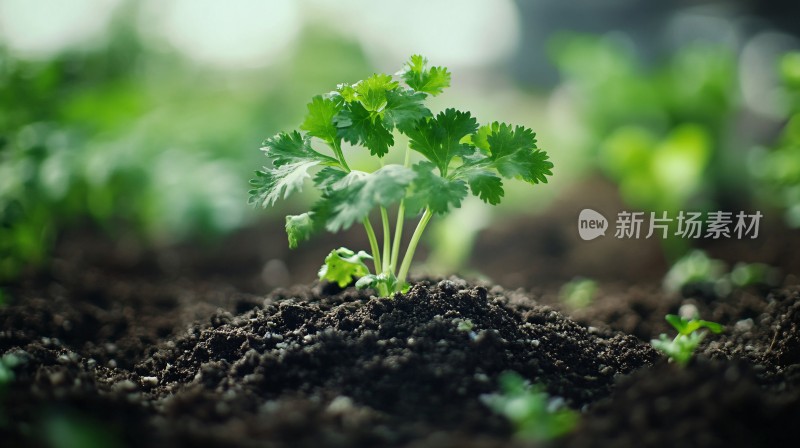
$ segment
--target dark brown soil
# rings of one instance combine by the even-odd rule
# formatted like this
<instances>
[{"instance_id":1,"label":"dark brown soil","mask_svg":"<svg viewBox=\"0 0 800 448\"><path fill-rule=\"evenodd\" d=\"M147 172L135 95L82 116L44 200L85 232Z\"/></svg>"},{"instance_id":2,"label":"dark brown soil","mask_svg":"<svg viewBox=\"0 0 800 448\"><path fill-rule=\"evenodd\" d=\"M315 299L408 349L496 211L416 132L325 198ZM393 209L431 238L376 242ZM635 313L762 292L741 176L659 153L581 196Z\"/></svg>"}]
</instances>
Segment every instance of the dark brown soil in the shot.
<instances>
[{"instance_id":1,"label":"dark brown soil","mask_svg":"<svg viewBox=\"0 0 800 448\"><path fill-rule=\"evenodd\" d=\"M800 320L799 288L789 286L764 298L742 290L723 304L706 304L649 291L650 305L636 306L637 292L604 296L595 304L595 320L575 314L577 322L540 303L548 298L486 286L471 286L459 279L418 283L408 294L380 300L349 288L343 291L331 285L279 290L265 298L203 283L159 283L141 279L124 279L96 271L69 289L55 281L40 290L22 288L14 293L20 299L0 312L0 350L22 360L3 403L8 424L1 430L5 446L48 446L42 437L54 415L69 415L70 422L87 421L124 446L516 446L510 425L483 405L479 395L496 391L498 374L513 369L583 412L580 427L559 446L671 446L693 440L689 446L777 446L794 436L795 428L786 422L798 421L798 324ZM727 326L726 334L710 338L699 361L682 370L667 364L643 340L666 328L657 321L682 302L693 303ZM612 300L640 316L628 335L611 329L626 326L613 318ZM458 323L470 320L472 331L458 330Z\"/></svg>"},{"instance_id":2,"label":"dark brown soil","mask_svg":"<svg viewBox=\"0 0 800 448\"><path fill-rule=\"evenodd\" d=\"M578 194L542 218L499 223L479 239L477 252L502 255L471 260L472 267L514 290L459 279L419 281L408 294L379 300L363 292L326 285L286 287L309 281L333 242L320 239L289 253L280 226L249 230L199 248L190 245L146 251L121 239L98 238L92 230L63 236L53 264L2 290L11 303L0 309L0 354L15 356L14 381L0 388L0 447L52 447L52 436L76 446L185 447L196 446L245 447L482 447L537 446L514 438L512 425L483 405L480 395L497 391L498 374L512 369L582 413L576 431L550 445L560 447L756 447L796 445L800 412L800 280L799 233L768 222L764 237L755 242L707 243L710 254L728 261L762 261L782 269L784 283L772 289L739 289L722 298L693 291L665 293L659 284L667 265L654 242L577 241L573 212L587 206L606 212L619 204L584 204ZM647 342L662 332L673 334L663 317L691 304L703 318L724 324L724 334L708 336L687 368L668 364ZM599 279L600 291L591 306L570 310L557 299L560 286L578 274ZM336 244L358 247L359 235L349 233L336 238Z\"/></svg>"}]
</instances>

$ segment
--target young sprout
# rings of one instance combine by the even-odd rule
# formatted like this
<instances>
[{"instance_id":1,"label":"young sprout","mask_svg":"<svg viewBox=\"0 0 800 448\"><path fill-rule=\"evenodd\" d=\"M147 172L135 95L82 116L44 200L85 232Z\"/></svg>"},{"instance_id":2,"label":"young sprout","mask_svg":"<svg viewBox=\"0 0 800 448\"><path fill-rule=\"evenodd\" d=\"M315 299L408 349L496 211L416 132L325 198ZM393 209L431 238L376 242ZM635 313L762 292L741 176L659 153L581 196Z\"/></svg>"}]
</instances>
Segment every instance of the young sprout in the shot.
<instances>
[{"instance_id":1,"label":"young sprout","mask_svg":"<svg viewBox=\"0 0 800 448\"><path fill-rule=\"evenodd\" d=\"M685 366L690 360L694 352L707 333L706 331L698 331L704 328L709 330L714 333L720 333L724 330L720 324L695 318L687 319L677 315L669 314L665 318L678 332L675 338L671 340L664 334L662 333L659 338L651 340L651 345L656 349L664 353L672 361L676 362L681 366Z\"/></svg>"},{"instance_id":2,"label":"young sprout","mask_svg":"<svg viewBox=\"0 0 800 448\"><path fill-rule=\"evenodd\" d=\"M18 359L15 355L11 354L5 354L0 357L0 390L10 383L16 378L12 369L20 363Z\"/></svg>"},{"instance_id":3,"label":"young sprout","mask_svg":"<svg viewBox=\"0 0 800 448\"><path fill-rule=\"evenodd\" d=\"M352 84L339 84L333 92L313 97L299 131L282 132L266 140L262 149L269 161L251 182L250 203L266 208L302 189L308 178L319 193L319 200L308 212L286 217L286 229L291 249L323 228L333 233L359 223L364 226L371 253L351 251L343 248L332 251L319 275L344 287L358 277L357 288L374 288L383 297L408 289L408 272L419 241L429 222L435 215L445 215L459 207L470 193L492 206L501 202L506 180L518 179L531 184L546 183L553 166L547 154L538 148L535 133L529 128L496 122L481 126L469 112L449 108L435 114L424 104L428 98L439 94L450 85L451 75L445 67L429 66L425 57L414 55L398 75L376 74ZM402 242L405 218L419 215L419 220L404 250ZM386 156L395 151L395 136L404 135L408 143L394 159L404 163L387 163ZM363 164L355 165L345 154L357 152L375 169L362 170ZM374 228L370 220L379 215L380 225ZM364 260L370 260L375 270L370 272ZM393 230L389 216L396 217Z\"/></svg>"},{"instance_id":4,"label":"young sprout","mask_svg":"<svg viewBox=\"0 0 800 448\"><path fill-rule=\"evenodd\" d=\"M572 431L578 420L578 413L564 406L562 398L551 398L540 385L532 385L515 372L504 372L500 377L501 393L481 396L481 400L496 413L501 414L513 423L515 427L515 435L520 438L541 441L551 440Z\"/></svg>"},{"instance_id":5,"label":"young sprout","mask_svg":"<svg viewBox=\"0 0 800 448\"><path fill-rule=\"evenodd\" d=\"M779 282L779 271L775 268L763 263L740 263L735 265L729 276L734 285L741 288L755 285L776 286Z\"/></svg>"},{"instance_id":6,"label":"young sprout","mask_svg":"<svg viewBox=\"0 0 800 448\"><path fill-rule=\"evenodd\" d=\"M598 289L597 284L594 280L583 278L576 278L566 284L560 289L559 296L560 301L566 304L570 309L580 309L589 306L593 301Z\"/></svg>"},{"instance_id":7,"label":"young sprout","mask_svg":"<svg viewBox=\"0 0 800 448\"><path fill-rule=\"evenodd\" d=\"M719 283L726 273L727 268L724 262L711 258L704 252L700 250L694 250L675 262L666 275L663 282L664 288L668 291L677 292L688 286L697 284L708 285L712 288Z\"/></svg>"}]
</instances>

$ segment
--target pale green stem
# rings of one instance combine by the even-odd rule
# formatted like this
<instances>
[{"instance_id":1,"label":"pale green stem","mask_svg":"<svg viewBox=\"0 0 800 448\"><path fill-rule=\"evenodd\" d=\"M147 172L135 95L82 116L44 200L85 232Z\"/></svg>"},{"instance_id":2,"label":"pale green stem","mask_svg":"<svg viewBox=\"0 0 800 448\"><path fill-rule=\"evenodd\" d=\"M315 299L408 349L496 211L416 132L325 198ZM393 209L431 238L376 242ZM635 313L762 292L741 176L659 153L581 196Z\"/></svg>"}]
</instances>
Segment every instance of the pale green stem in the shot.
<instances>
[{"instance_id":1,"label":"pale green stem","mask_svg":"<svg viewBox=\"0 0 800 448\"><path fill-rule=\"evenodd\" d=\"M390 225L389 220L388 213L386 208L382 206L380 209L382 222L383 232L383 256L382 273L388 273L389 269L390 255L391 242Z\"/></svg>"},{"instance_id":2,"label":"pale green stem","mask_svg":"<svg viewBox=\"0 0 800 448\"><path fill-rule=\"evenodd\" d=\"M376 236L368 216L362 222L364 226L368 236L372 253L375 269L375 273L378 274L381 272L382 265L381 260L381 255Z\"/></svg>"},{"instance_id":3,"label":"pale green stem","mask_svg":"<svg viewBox=\"0 0 800 448\"><path fill-rule=\"evenodd\" d=\"M390 269L392 273L396 273L399 255L405 216L405 207L404 200L401 200L399 204L393 244L391 254ZM406 145L404 166L409 168L410 162L410 157L411 153L410 146Z\"/></svg>"},{"instance_id":4,"label":"pale green stem","mask_svg":"<svg viewBox=\"0 0 800 448\"><path fill-rule=\"evenodd\" d=\"M399 205L394 237L393 245L391 253L390 270L393 274L396 272L403 230L405 209L404 200L401 200Z\"/></svg>"},{"instance_id":5,"label":"pale green stem","mask_svg":"<svg viewBox=\"0 0 800 448\"><path fill-rule=\"evenodd\" d=\"M351 171L344 157L340 142L334 140L332 147L335 153L335 154L341 165L347 172Z\"/></svg>"},{"instance_id":6,"label":"pale green stem","mask_svg":"<svg viewBox=\"0 0 800 448\"><path fill-rule=\"evenodd\" d=\"M399 273L397 283L400 285L404 284L409 269L418 243L428 223L433 215L429 208L426 208L424 213L413 233L403 260Z\"/></svg>"}]
</instances>

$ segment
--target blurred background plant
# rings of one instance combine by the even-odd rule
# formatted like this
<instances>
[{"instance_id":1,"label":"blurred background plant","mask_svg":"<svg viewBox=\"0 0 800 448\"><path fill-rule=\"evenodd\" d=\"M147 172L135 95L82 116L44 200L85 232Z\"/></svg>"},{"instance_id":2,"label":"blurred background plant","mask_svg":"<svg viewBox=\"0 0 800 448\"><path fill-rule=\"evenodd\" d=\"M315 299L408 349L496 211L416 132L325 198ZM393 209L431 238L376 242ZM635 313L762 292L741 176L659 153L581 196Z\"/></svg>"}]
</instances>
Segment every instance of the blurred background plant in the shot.
<instances>
[{"instance_id":1,"label":"blurred background plant","mask_svg":"<svg viewBox=\"0 0 800 448\"><path fill-rule=\"evenodd\" d=\"M628 205L641 209L674 211L702 200L711 201L715 178L727 175L720 168L725 152L721 150L729 131L729 123L738 104L735 63L731 50L720 45L694 43L679 49L661 65L647 69L636 58L627 41L614 36L602 37L568 34L561 34L551 41L551 54L564 79L562 87L574 102L577 121L583 125L583 149L594 165L619 186L621 195Z\"/></svg>"},{"instance_id":2,"label":"blurred background plant","mask_svg":"<svg viewBox=\"0 0 800 448\"><path fill-rule=\"evenodd\" d=\"M578 277L564 284L559 292L559 300L571 309L581 309L591 305L597 293L598 286L596 282L591 279Z\"/></svg>"},{"instance_id":3,"label":"blurred background plant","mask_svg":"<svg viewBox=\"0 0 800 448\"><path fill-rule=\"evenodd\" d=\"M728 296L734 288L761 287L768 289L780 283L780 273L778 269L763 263L751 263L737 262L730 270L724 261L711 258L703 250L693 250L676 261L665 275L663 282L664 290L671 292L679 292L686 297L697 296L703 296L713 298L723 298Z\"/></svg>"},{"instance_id":4,"label":"blurred background plant","mask_svg":"<svg viewBox=\"0 0 800 448\"><path fill-rule=\"evenodd\" d=\"M754 176L762 182L760 192L765 200L785 210L787 223L793 227L800 227L800 52L792 52L785 55L780 62L780 66L783 82L782 89L788 116L787 121L774 148L770 150L758 148L753 154L751 167Z\"/></svg>"},{"instance_id":5,"label":"blurred background plant","mask_svg":"<svg viewBox=\"0 0 800 448\"><path fill-rule=\"evenodd\" d=\"M580 414L566 406L564 398L558 397L551 397L542 385L532 385L516 372L506 371L499 376L500 392L481 396L482 401L494 412L505 417L513 424L516 438L538 441L549 441L560 437L572 431L578 423Z\"/></svg>"},{"instance_id":6,"label":"blurred background plant","mask_svg":"<svg viewBox=\"0 0 800 448\"><path fill-rule=\"evenodd\" d=\"M788 210L789 222L800 224L797 150L800 137L798 54L782 59L783 85L777 69L780 56L798 47L795 4L787 1L681 1L611 0L561 2L555 0L403 2L402 6L366 1L177 1L77 0L73 2L0 0L0 280L8 280L47 261L54 242L69 235L65 230L90 227L111 237L157 247L181 241L209 241L253 223L255 218L278 219L291 210L255 214L246 207L247 180L261 161L260 141L300 120L307 97L333 89L332 83L391 69L416 52L456 73L451 96L462 110L532 127L558 169L550 186L535 192L509 184L503 206L496 211L469 202L430 233L428 268L433 272L463 271L475 236L500 221L542 212L558 193L599 173L615 185L627 207L649 211L743 207L769 203ZM666 244L673 259L686 252L687 246ZM305 209L307 204L287 204L287 209ZM275 244L284 244L284 235L274 235Z\"/></svg>"}]
</instances>

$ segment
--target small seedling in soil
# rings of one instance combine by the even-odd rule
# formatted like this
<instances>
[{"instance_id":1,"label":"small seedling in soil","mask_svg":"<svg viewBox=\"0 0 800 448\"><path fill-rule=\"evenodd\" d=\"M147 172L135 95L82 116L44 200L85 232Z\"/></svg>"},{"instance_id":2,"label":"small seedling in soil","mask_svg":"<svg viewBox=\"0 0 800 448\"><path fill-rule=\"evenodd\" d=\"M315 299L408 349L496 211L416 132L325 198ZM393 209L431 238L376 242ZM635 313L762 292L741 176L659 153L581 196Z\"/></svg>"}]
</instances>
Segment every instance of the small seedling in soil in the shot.
<instances>
[{"instance_id":1,"label":"small seedling in soil","mask_svg":"<svg viewBox=\"0 0 800 448\"><path fill-rule=\"evenodd\" d=\"M578 414L565 406L561 398L551 398L540 385L531 385L519 375L513 372L504 372L500 377L501 394L488 394L481 397L482 401L495 412L504 416L514 424L516 437L540 441L551 440L570 432L575 426L578 420Z\"/></svg>"},{"instance_id":2,"label":"small seedling in soil","mask_svg":"<svg viewBox=\"0 0 800 448\"><path fill-rule=\"evenodd\" d=\"M560 301L572 309L580 309L589 306L594 300L598 288L597 284L594 280L583 278L576 278L564 285L559 292L559 297Z\"/></svg>"},{"instance_id":3,"label":"small seedling in soil","mask_svg":"<svg viewBox=\"0 0 800 448\"><path fill-rule=\"evenodd\" d=\"M719 260L710 258L706 253L700 250L694 250L675 262L666 275L663 282L664 288L668 291L676 292L685 290L691 287L702 289L707 289L714 293L717 285L724 277L726 271L726 267L725 263Z\"/></svg>"},{"instance_id":4,"label":"small seedling in soil","mask_svg":"<svg viewBox=\"0 0 800 448\"><path fill-rule=\"evenodd\" d=\"M677 315L669 314L664 318L679 332L673 340L669 340L666 334L661 334L659 338L651 340L651 345L656 349L662 352L669 357L670 361L677 362L680 366L685 366L690 360L699 343L703 340L708 332L699 330L705 328L714 333L721 333L723 328L720 324L695 318L691 319L687 319Z\"/></svg>"},{"instance_id":5,"label":"small seedling in soil","mask_svg":"<svg viewBox=\"0 0 800 448\"><path fill-rule=\"evenodd\" d=\"M0 429L5 428L8 424L8 419L5 410L5 398L6 392L9 386L15 379L13 368L20 364L20 360L13 354L6 354L1 356L0 357Z\"/></svg>"},{"instance_id":6,"label":"small seedling in soil","mask_svg":"<svg viewBox=\"0 0 800 448\"><path fill-rule=\"evenodd\" d=\"M763 263L737 263L731 271L729 275L732 284L741 288L749 286L762 286L772 287L776 286L780 283L779 278L779 271L775 268Z\"/></svg>"},{"instance_id":7,"label":"small seedling in soil","mask_svg":"<svg viewBox=\"0 0 800 448\"><path fill-rule=\"evenodd\" d=\"M779 270L763 263L737 263L729 273L726 263L710 257L704 252L700 250L694 250L675 262L666 275L663 282L664 287L667 291L679 292L686 297L701 295L714 298L725 298L736 288L754 287L773 287L779 284Z\"/></svg>"},{"instance_id":8,"label":"small seedling in soil","mask_svg":"<svg viewBox=\"0 0 800 448\"><path fill-rule=\"evenodd\" d=\"M251 182L250 200L252 204L268 207L300 190L314 170L313 183L321 197L308 213L286 216L286 228L291 248L323 228L334 233L360 222L366 230L371 253L340 248L330 252L319 277L345 286L358 277L357 288L374 288L382 297L407 289L407 276L416 248L427 225L434 215L444 215L460 205L469 192L492 205L499 204L504 194L503 179L520 179L531 184L546 182L553 166L546 153L538 148L535 134L531 129L495 122L481 127L471 113L449 108L435 115L423 104L428 97L437 95L450 85L451 74L443 67L429 67L425 57L414 55L398 75L376 74L352 84L339 84L333 92L313 97L300 131L282 132L266 140L262 148L269 162ZM359 150L345 147L345 143L366 149L372 157L374 170L361 171L348 163L344 152ZM394 148L396 134L403 134L409 142L401 157L403 164L386 163L384 159ZM405 217L416 215L420 218L400 261L401 242ZM379 213L383 240L381 245L369 217L373 211ZM390 210L396 206L394 232L390 224ZM412 164L412 151L422 159ZM366 264L370 259L374 267L372 273Z\"/></svg>"}]
</instances>

